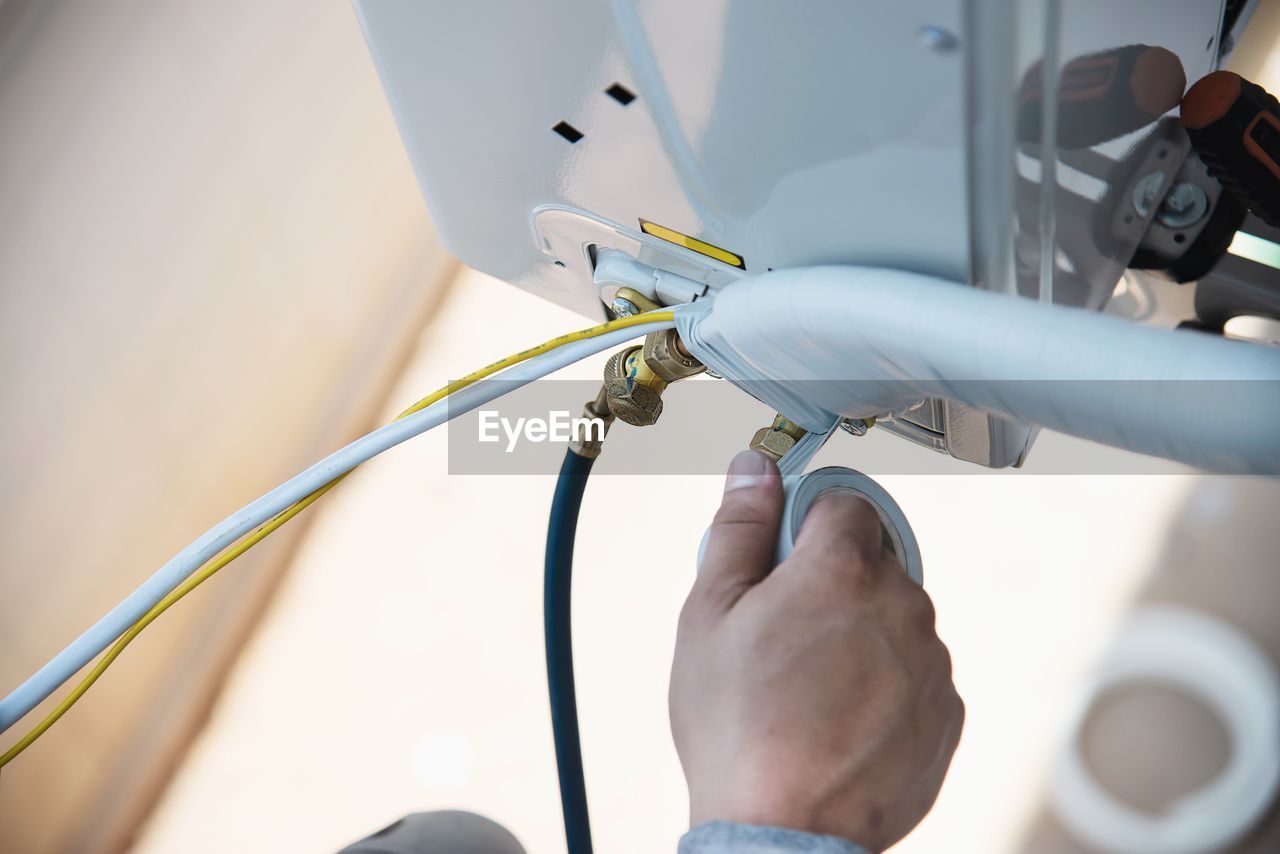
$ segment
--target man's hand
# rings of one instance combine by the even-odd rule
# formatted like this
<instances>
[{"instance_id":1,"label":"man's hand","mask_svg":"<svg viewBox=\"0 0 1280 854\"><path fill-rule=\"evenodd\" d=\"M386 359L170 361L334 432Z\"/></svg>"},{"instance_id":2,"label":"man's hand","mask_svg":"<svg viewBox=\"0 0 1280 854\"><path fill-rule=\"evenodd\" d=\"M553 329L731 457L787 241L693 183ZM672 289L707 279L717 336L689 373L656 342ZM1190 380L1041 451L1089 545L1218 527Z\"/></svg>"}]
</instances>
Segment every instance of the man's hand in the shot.
<instances>
[{"instance_id":1,"label":"man's hand","mask_svg":"<svg viewBox=\"0 0 1280 854\"><path fill-rule=\"evenodd\" d=\"M952 683L949 653L935 633L932 602L882 547L880 521L870 504L850 492L822 496L810 510L791 556L774 569L773 558L783 498L777 467L766 455L751 451L738 455L731 467L721 507L711 527L700 571L680 618L669 700L673 734L689 787L692 826L713 820L776 826L844 838L876 852L905 837L933 805L959 737L965 711Z\"/></svg>"}]
</instances>

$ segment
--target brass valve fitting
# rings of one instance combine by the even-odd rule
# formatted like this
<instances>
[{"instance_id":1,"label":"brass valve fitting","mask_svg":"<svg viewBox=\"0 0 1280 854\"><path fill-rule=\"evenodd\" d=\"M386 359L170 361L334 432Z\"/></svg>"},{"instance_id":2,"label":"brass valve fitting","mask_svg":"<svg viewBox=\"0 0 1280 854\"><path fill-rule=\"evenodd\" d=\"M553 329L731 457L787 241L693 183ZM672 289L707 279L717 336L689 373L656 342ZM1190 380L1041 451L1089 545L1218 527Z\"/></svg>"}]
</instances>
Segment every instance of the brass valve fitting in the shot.
<instances>
[{"instance_id":1,"label":"brass valve fitting","mask_svg":"<svg viewBox=\"0 0 1280 854\"><path fill-rule=\"evenodd\" d=\"M614 354L606 363L604 371L604 385L608 408L613 415L624 422L636 426L648 426L655 423L662 411L661 393L665 390L667 383L651 371L642 359L642 346L634 346Z\"/></svg>"},{"instance_id":2,"label":"brass valve fitting","mask_svg":"<svg viewBox=\"0 0 1280 854\"><path fill-rule=\"evenodd\" d=\"M657 422L662 410L662 394L670 383L693 376L704 371L706 367L686 350L675 329L669 329L646 335L643 345L630 347L613 355L604 366L604 382L608 408L618 419L635 426L649 426Z\"/></svg>"},{"instance_id":3,"label":"brass valve fitting","mask_svg":"<svg viewBox=\"0 0 1280 854\"><path fill-rule=\"evenodd\" d=\"M668 384L691 377L706 370L705 366L688 352L675 329L670 329L646 335L642 349L642 358L648 369Z\"/></svg>"},{"instance_id":4,"label":"brass valve fitting","mask_svg":"<svg viewBox=\"0 0 1280 854\"><path fill-rule=\"evenodd\" d=\"M760 429L753 437L749 445L750 449L761 451L777 461L789 451L806 435L806 431L781 415L777 415L774 419L771 426Z\"/></svg>"}]
</instances>

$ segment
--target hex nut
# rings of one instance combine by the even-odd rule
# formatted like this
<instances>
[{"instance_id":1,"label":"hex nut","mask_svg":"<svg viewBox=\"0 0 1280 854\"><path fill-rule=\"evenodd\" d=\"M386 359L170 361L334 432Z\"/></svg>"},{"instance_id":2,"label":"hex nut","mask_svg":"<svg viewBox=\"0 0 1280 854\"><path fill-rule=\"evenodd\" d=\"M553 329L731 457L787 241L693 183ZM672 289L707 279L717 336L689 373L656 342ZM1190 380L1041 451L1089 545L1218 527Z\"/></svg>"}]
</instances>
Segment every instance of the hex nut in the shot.
<instances>
[{"instance_id":1,"label":"hex nut","mask_svg":"<svg viewBox=\"0 0 1280 854\"><path fill-rule=\"evenodd\" d=\"M611 308L618 317L629 317L640 313L639 309L632 301L622 297L615 297L612 302Z\"/></svg>"},{"instance_id":2,"label":"hex nut","mask_svg":"<svg viewBox=\"0 0 1280 854\"><path fill-rule=\"evenodd\" d=\"M671 383L688 378L705 371L705 366L698 360L681 352L678 345L679 339L677 330L669 329L664 331L646 336L643 346L642 357L651 371L666 383Z\"/></svg>"},{"instance_id":3,"label":"hex nut","mask_svg":"<svg viewBox=\"0 0 1280 854\"><path fill-rule=\"evenodd\" d=\"M634 426L651 426L657 421L662 411L662 400L659 393L646 386L624 377L613 377L605 379L605 386L609 410L617 419Z\"/></svg>"},{"instance_id":4,"label":"hex nut","mask_svg":"<svg viewBox=\"0 0 1280 854\"><path fill-rule=\"evenodd\" d=\"M798 443L797 438L781 430L775 429L771 426L762 428L754 435L749 445L750 449L761 451L776 460L780 459Z\"/></svg>"}]
</instances>

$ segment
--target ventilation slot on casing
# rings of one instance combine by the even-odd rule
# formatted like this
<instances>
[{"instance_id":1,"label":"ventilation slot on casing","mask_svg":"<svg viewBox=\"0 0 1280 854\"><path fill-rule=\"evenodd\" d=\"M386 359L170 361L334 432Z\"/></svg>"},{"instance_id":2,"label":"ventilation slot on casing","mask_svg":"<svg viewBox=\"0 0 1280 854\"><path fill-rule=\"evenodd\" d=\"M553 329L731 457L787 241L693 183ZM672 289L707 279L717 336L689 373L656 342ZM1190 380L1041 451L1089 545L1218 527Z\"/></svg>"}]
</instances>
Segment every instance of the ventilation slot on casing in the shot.
<instances>
[{"instance_id":1,"label":"ventilation slot on casing","mask_svg":"<svg viewBox=\"0 0 1280 854\"><path fill-rule=\"evenodd\" d=\"M614 83L605 90L606 94L622 105L626 106L636 99L636 95L624 86L618 83Z\"/></svg>"},{"instance_id":2,"label":"ventilation slot on casing","mask_svg":"<svg viewBox=\"0 0 1280 854\"><path fill-rule=\"evenodd\" d=\"M562 121L553 126L552 130L571 143L576 143L583 138L584 134L567 122Z\"/></svg>"}]
</instances>

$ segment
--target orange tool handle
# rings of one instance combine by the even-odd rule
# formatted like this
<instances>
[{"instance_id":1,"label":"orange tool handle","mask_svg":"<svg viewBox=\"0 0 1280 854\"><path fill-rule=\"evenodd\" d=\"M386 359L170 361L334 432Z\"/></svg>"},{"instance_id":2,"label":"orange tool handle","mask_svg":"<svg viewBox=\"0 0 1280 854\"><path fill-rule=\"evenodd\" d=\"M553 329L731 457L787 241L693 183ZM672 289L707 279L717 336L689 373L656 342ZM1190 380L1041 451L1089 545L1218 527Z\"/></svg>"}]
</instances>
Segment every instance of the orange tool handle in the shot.
<instances>
[{"instance_id":1,"label":"orange tool handle","mask_svg":"<svg viewBox=\"0 0 1280 854\"><path fill-rule=\"evenodd\" d=\"M1261 87L1231 72L1217 71L1198 81L1185 95L1181 104L1181 119L1194 147L1212 175L1238 200L1269 225L1280 227L1280 102Z\"/></svg>"}]
</instances>

